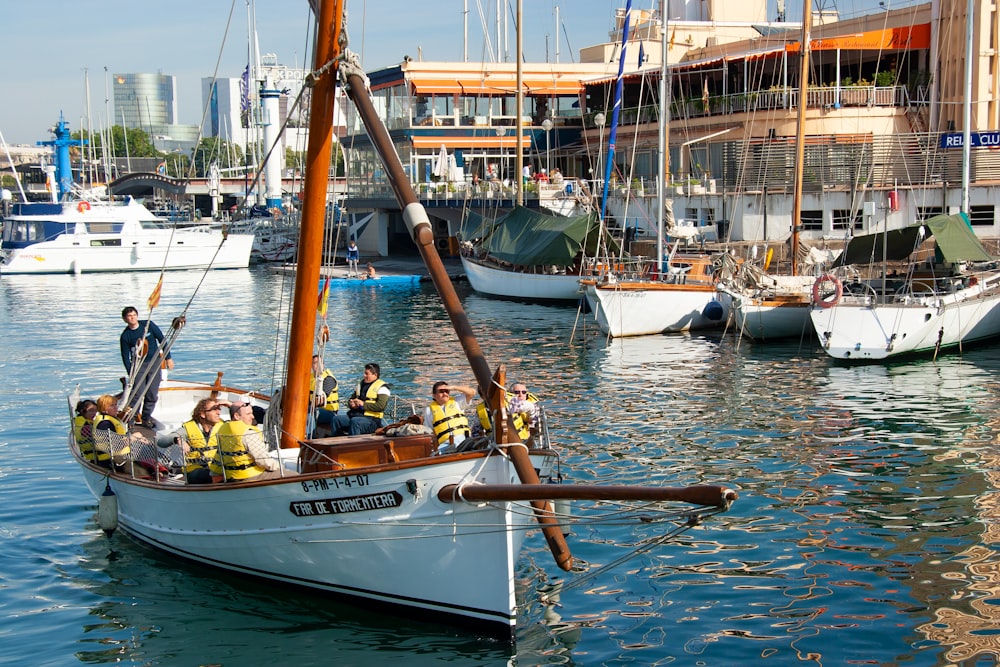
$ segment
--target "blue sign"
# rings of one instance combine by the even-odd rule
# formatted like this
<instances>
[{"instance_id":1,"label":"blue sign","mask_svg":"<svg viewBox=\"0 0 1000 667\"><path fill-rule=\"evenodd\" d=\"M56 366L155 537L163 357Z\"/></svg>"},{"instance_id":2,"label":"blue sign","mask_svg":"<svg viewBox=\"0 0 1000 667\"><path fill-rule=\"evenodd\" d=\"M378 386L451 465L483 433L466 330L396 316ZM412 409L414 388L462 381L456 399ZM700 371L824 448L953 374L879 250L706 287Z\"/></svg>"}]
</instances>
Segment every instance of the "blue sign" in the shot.
<instances>
[{"instance_id":1,"label":"blue sign","mask_svg":"<svg viewBox=\"0 0 1000 667\"><path fill-rule=\"evenodd\" d=\"M971 142L971 147L1000 147L1000 131L991 131L989 132L973 132L970 134ZM940 148L944 149L951 148L962 148L964 141L963 133L942 133L940 136Z\"/></svg>"}]
</instances>

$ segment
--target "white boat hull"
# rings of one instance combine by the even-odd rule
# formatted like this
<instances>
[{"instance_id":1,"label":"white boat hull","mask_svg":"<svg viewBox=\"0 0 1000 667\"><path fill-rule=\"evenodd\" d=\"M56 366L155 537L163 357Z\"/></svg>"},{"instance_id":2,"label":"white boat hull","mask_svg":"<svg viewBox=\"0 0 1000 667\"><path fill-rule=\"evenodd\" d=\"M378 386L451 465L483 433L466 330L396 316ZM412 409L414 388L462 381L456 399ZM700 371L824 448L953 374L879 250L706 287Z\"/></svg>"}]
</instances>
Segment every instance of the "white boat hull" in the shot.
<instances>
[{"instance_id":1,"label":"white boat hull","mask_svg":"<svg viewBox=\"0 0 1000 667\"><path fill-rule=\"evenodd\" d=\"M986 280L977 285L951 293L925 297L913 296L897 299L894 303L873 305L870 298L846 297L836 306L825 308L817 306L810 309L811 322L824 350L833 358L850 361L879 360L910 354L929 353L1000 336L1000 289L984 289Z\"/></svg>"},{"instance_id":2,"label":"white boat hull","mask_svg":"<svg viewBox=\"0 0 1000 667\"><path fill-rule=\"evenodd\" d=\"M492 451L418 459L370 468L297 474L299 450L283 450L282 461L287 479L187 486L182 480L162 483L115 475L87 462L72 448L93 494L99 499L108 484L117 497L119 527L132 537L156 548L198 562L234 572L381 603L423 610L453 617L461 623L491 628L493 634L508 635L516 620L514 569L526 530L538 526L527 503L499 502L478 504L441 502L436 495L443 486L471 481L492 484L517 484L518 476L509 458ZM164 382L156 416L171 428L211 386ZM532 461L543 477L551 473L552 456L532 455ZM233 391L223 398L246 401L246 395ZM334 441L349 443L354 437Z\"/></svg>"},{"instance_id":3,"label":"white boat hull","mask_svg":"<svg viewBox=\"0 0 1000 667\"><path fill-rule=\"evenodd\" d=\"M462 262L465 273L473 289L480 293L493 296L537 300L560 301L578 301L581 295L578 275L546 274L531 274L505 270L481 264L463 256Z\"/></svg>"},{"instance_id":4,"label":"white boat hull","mask_svg":"<svg viewBox=\"0 0 1000 667\"><path fill-rule=\"evenodd\" d=\"M35 209L25 206L26 214L9 216L5 223L4 253L0 274L41 274L168 270L217 268L224 269L248 267L254 238L253 234L229 234L224 240L223 232L203 226L172 229L156 218L142 205L133 202L128 204L96 204L83 207L68 203ZM39 238L38 242L10 244L17 234L22 238ZM50 229L59 229L61 233L51 233ZM36 215L32 210L43 211Z\"/></svg>"},{"instance_id":5,"label":"white boat hull","mask_svg":"<svg viewBox=\"0 0 1000 667\"><path fill-rule=\"evenodd\" d=\"M624 337L718 328L724 326L729 316L731 299L728 295L718 292L714 286L674 284L650 282L622 282L599 285L588 284L585 291L588 302L602 332L613 337Z\"/></svg>"}]
</instances>

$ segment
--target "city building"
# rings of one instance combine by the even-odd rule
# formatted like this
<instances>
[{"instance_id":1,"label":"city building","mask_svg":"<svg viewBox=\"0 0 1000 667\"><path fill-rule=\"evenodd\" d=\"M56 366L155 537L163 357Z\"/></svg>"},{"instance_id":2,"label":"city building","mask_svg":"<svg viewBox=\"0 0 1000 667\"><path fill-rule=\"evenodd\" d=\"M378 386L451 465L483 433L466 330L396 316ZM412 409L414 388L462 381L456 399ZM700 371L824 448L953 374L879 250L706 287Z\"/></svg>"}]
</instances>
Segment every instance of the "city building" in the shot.
<instances>
[{"instance_id":1,"label":"city building","mask_svg":"<svg viewBox=\"0 0 1000 667\"><path fill-rule=\"evenodd\" d=\"M189 152L198 140L198 125L185 125L177 123L177 94L176 77L159 73L115 73L112 79L114 107L114 123L129 129L141 129L149 135L156 149L163 152Z\"/></svg>"}]
</instances>

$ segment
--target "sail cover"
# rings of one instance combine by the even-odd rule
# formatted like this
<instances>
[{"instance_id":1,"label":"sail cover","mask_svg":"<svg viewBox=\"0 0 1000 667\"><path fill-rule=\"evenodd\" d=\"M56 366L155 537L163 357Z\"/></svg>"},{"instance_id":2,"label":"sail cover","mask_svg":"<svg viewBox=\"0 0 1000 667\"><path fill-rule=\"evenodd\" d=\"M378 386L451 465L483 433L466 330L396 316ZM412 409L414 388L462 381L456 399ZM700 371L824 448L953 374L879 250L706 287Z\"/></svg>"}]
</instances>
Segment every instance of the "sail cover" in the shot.
<instances>
[{"instance_id":1,"label":"sail cover","mask_svg":"<svg viewBox=\"0 0 1000 667\"><path fill-rule=\"evenodd\" d=\"M583 247L590 255L597 246L599 228L596 213L570 217L548 215L522 207L515 207L511 212L496 220L489 232L490 222L470 212L463 226L463 238L470 240L479 238L483 249L490 257L518 265L538 265L571 266Z\"/></svg>"},{"instance_id":2,"label":"sail cover","mask_svg":"<svg viewBox=\"0 0 1000 667\"><path fill-rule=\"evenodd\" d=\"M952 215L938 215L922 223L899 229L854 237L835 262L835 266L872 263L884 260L897 261L905 259L919 247L925 239L933 235L936 244L938 259L948 263L967 261L990 261L994 259L983 247L973 231L965 215L960 213Z\"/></svg>"}]
</instances>

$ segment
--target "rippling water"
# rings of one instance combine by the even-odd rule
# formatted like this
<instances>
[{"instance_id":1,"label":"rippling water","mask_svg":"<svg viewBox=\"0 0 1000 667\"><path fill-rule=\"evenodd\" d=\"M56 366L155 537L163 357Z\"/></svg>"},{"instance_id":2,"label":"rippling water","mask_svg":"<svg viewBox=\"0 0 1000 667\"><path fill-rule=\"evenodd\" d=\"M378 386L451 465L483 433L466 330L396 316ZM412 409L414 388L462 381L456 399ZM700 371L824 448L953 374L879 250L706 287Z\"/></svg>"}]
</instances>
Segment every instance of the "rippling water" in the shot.
<instances>
[{"instance_id":1,"label":"rippling water","mask_svg":"<svg viewBox=\"0 0 1000 667\"><path fill-rule=\"evenodd\" d=\"M569 541L582 571L568 575L557 569L539 535L529 537L517 571L525 607L514 656L507 647L444 627L364 611L175 561L116 535L110 542L96 529L95 504L65 448L66 393L80 383L86 396L114 387L122 372L117 343L122 305L145 303L156 275L84 275L0 278L0 531L0 664L28 665L106 664L161 665L335 664L496 665L728 665L740 663L995 664L1000 653L1000 561L996 553L1000 467L997 451L1000 353L988 348L939 359L880 366L842 367L797 344L763 346L720 336L670 336L605 342L592 322L570 309L510 303L462 295L487 358L542 396L571 481L668 484L727 483L742 495L734 508L671 542L614 566L613 561L657 535L652 526L579 527ZM330 304L332 336L325 359L342 381L352 381L365 361L378 361L395 393L424 402L435 379L473 383L448 320L429 288L370 287L332 292ZM176 376L211 380L220 369L227 383L269 390L280 367L273 354L284 345L275 325L287 315L288 280L261 270L210 273L191 305L186 328L175 348ZM162 302L154 317L162 325L184 308L201 275L168 274ZM541 605L542 592L559 605Z\"/></svg>"}]
</instances>

